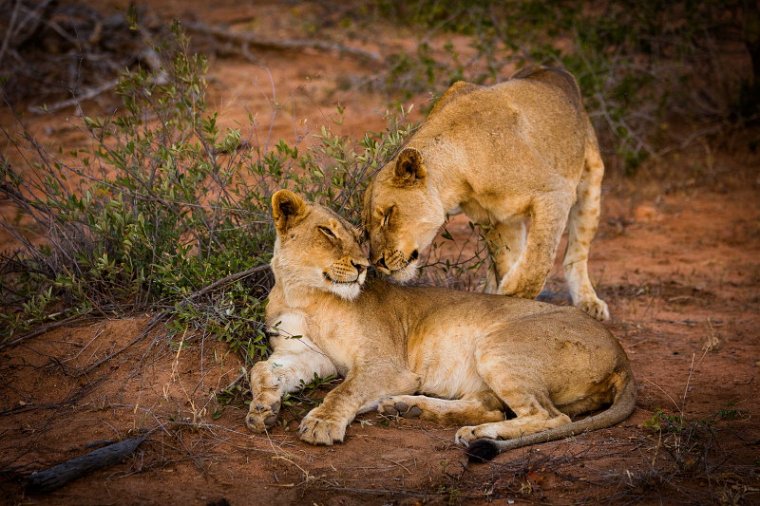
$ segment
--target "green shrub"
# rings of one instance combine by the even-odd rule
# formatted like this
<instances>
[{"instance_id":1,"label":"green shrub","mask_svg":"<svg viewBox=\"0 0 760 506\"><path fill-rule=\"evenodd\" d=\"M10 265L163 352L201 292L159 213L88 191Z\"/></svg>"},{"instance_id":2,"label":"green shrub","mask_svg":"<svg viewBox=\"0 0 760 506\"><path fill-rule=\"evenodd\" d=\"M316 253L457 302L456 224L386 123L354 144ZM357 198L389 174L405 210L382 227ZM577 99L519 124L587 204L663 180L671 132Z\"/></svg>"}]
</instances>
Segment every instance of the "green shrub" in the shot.
<instances>
[{"instance_id":1,"label":"green shrub","mask_svg":"<svg viewBox=\"0 0 760 506\"><path fill-rule=\"evenodd\" d=\"M357 223L362 191L371 173L390 157L413 127L404 125L404 110L392 118L387 132L366 134L357 145L323 127L315 145L304 150L281 141L269 151L242 138L239 129L219 130L216 115L205 110L205 58L190 53L179 26L174 27L173 36L159 48L167 65L161 79L143 70L124 73L117 90L123 105L119 114L111 118L85 118L85 126L93 137L94 146L72 154L77 164L58 162L27 136L38 156L33 169L15 170L5 159L0 166L0 197L14 203L18 212L14 218L0 223L21 245L21 250L0 257L0 291L2 295L2 338L7 342L37 324L86 314L97 316L146 310L163 311L175 333L190 328L224 339L248 358L264 352L266 345L262 324L263 301L273 281L265 266L269 262L274 239L269 207L270 195L279 188L290 188L336 209ZM204 288L237 272L248 272L210 289ZM30 240L30 232L47 238L42 245Z\"/></svg>"}]
</instances>

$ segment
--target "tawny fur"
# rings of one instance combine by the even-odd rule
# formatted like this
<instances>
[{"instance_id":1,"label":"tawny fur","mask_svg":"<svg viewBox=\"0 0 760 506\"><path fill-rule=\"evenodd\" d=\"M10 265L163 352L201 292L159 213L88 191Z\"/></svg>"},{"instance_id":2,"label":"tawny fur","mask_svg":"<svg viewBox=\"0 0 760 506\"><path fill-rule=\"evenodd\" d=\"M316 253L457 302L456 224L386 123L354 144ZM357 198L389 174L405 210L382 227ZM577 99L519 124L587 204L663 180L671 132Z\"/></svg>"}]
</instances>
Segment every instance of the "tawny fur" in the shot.
<instances>
[{"instance_id":1,"label":"tawny fur","mask_svg":"<svg viewBox=\"0 0 760 506\"><path fill-rule=\"evenodd\" d=\"M563 263L573 304L601 321L610 318L607 304L598 297L589 278L587 264L590 245L598 227L603 167L596 136L583 106L577 83L569 73L555 69L540 68L520 71L508 81L488 88L458 81L440 98L427 120L396 158L381 169L365 194L364 221L370 234L371 258L379 270L402 282L414 276L419 253L430 245L447 216L462 211L483 228L493 265L486 284L486 292L533 298L538 295L551 268L565 225L569 231L569 240Z\"/></svg>"},{"instance_id":2,"label":"tawny fur","mask_svg":"<svg viewBox=\"0 0 760 506\"><path fill-rule=\"evenodd\" d=\"M329 445L344 439L346 429L357 413L376 408L388 414L423 418L441 423L464 425L456 434L456 441L464 445L481 438L508 439L518 446L522 436L539 433L555 439L616 423L627 417L635 405L634 385L628 359L615 338L599 323L575 308L554 306L524 299L430 288L397 286L376 278L365 282L367 259L351 226L326 208L306 203L293 193L283 189L272 197L277 236L271 267L276 279L266 310L267 325L278 334L270 340L274 351L268 360L257 363L251 370L252 403L245 422L253 431L263 431L275 423L282 396L317 376L340 374L346 380L328 394L321 405L309 412L301 423L301 438L309 443ZM596 416L571 422L570 417L612 405ZM517 417L505 420L507 406Z\"/></svg>"}]
</instances>

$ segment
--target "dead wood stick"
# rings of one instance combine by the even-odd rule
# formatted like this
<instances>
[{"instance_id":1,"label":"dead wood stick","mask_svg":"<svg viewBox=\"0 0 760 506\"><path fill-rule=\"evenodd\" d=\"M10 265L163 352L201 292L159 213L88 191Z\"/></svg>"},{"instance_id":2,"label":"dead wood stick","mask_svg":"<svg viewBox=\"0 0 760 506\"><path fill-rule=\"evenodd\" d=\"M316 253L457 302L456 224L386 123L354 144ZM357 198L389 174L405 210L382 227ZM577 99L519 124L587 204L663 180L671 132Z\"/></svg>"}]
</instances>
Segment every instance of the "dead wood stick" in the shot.
<instances>
[{"instance_id":1,"label":"dead wood stick","mask_svg":"<svg viewBox=\"0 0 760 506\"><path fill-rule=\"evenodd\" d=\"M40 106L30 106L29 111L36 114L42 114L56 112L74 106L78 106L84 101L90 100L104 93L110 92L118 86L119 78L108 81L98 86L85 89L77 96L48 105ZM140 53L140 57L156 75L151 79L154 84L162 85L168 83L168 75L161 65L160 58L157 52L150 46L146 46Z\"/></svg>"},{"instance_id":2,"label":"dead wood stick","mask_svg":"<svg viewBox=\"0 0 760 506\"><path fill-rule=\"evenodd\" d=\"M40 325L33 330L15 339L0 344L0 350L10 347L59 327L73 322L78 319L82 319L82 315L77 315L75 316L71 316L64 319L55 321Z\"/></svg>"},{"instance_id":3,"label":"dead wood stick","mask_svg":"<svg viewBox=\"0 0 760 506\"><path fill-rule=\"evenodd\" d=\"M118 463L133 453L146 438L146 434L120 441L98 449L86 454L69 460L50 468L32 473L28 480L27 485L28 490L38 493L47 493L59 488L71 481L92 472Z\"/></svg>"},{"instance_id":4,"label":"dead wood stick","mask_svg":"<svg viewBox=\"0 0 760 506\"><path fill-rule=\"evenodd\" d=\"M246 270L231 274L212 283L194 292L188 296L189 301L195 299L215 290L217 288L245 278L257 273L271 269L267 263L250 268Z\"/></svg>"},{"instance_id":5,"label":"dead wood stick","mask_svg":"<svg viewBox=\"0 0 760 506\"><path fill-rule=\"evenodd\" d=\"M44 106L30 106L29 111L36 114L42 114L54 112L70 107L79 105L81 102L92 99L115 88L118 85L119 79L113 79L96 87L85 89L82 93L75 97Z\"/></svg>"},{"instance_id":6,"label":"dead wood stick","mask_svg":"<svg viewBox=\"0 0 760 506\"><path fill-rule=\"evenodd\" d=\"M265 49L286 50L296 50L310 48L325 51L333 51L362 59L378 62L382 61L381 56L373 52L347 46L334 42L312 39L288 39L276 40L259 37L249 32L237 32L219 27L206 25L202 23L185 21L182 25L189 31L210 35L226 41L247 45L257 46Z\"/></svg>"}]
</instances>

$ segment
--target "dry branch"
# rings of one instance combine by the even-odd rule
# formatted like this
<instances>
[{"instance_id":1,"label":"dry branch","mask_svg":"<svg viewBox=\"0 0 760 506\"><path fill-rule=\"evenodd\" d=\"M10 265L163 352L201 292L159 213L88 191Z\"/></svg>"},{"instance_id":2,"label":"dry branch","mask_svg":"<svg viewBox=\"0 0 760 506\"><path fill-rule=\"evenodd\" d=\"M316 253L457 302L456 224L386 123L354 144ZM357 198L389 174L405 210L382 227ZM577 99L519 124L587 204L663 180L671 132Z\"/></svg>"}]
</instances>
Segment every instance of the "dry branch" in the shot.
<instances>
[{"instance_id":1,"label":"dry branch","mask_svg":"<svg viewBox=\"0 0 760 506\"><path fill-rule=\"evenodd\" d=\"M265 271L269 270L270 266L267 264L259 265L246 270L231 274L212 283L194 292L188 296L189 301L207 294L220 287Z\"/></svg>"},{"instance_id":2,"label":"dry branch","mask_svg":"<svg viewBox=\"0 0 760 506\"><path fill-rule=\"evenodd\" d=\"M74 458L47 469L35 472L30 476L27 485L29 490L38 493L47 493L59 488L71 481L96 470L116 464L133 453L145 439L147 435L143 435L124 440L95 450L85 455Z\"/></svg>"},{"instance_id":3,"label":"dry branch","mask_svg":"<svg viewBox=\"0 0 760 506\"><path fill-rule=\"evenodd\" d=\"M106 92L113 90L117 86L119 79L114 79L96 87L87 89L77 96L48 105L38 106L31 106L27 109L34 114L43 114L55 112L74 106L79 106L84 101L90 100Z\"/></svg>"},{"instance_id":4,"label":"dry branch","mask_svg":"<svg viewBox=\"0 0 760 506\"><path fill-rule=\"evenodd\" d=\"M37 326L35 329L17 338L4 343L0 343L0 350L10 347L59 327L72 323L75 321L81 321L81 315L74 315L76 316L71 316L64 319L51 322Z\"/></svg>"},{"instance_id":5,"label":"dry branch","mask_svg":"<svg viewBox=\"0 0 760 506\"><path fill-rule=\"evenodd\" d=\"M382 58L379 54L361 49L347 46L335 42L312 39L288 39L276 40L259 37L249 32L236 32L220 27L211 26L196 22L184 22L183 25L188 31L212 36L225 41L240 44L244 47L253 46L264 49L279 50L291 50L314 49L333 52L375 62L381 62Z\"/></svg>"}]
</instances>

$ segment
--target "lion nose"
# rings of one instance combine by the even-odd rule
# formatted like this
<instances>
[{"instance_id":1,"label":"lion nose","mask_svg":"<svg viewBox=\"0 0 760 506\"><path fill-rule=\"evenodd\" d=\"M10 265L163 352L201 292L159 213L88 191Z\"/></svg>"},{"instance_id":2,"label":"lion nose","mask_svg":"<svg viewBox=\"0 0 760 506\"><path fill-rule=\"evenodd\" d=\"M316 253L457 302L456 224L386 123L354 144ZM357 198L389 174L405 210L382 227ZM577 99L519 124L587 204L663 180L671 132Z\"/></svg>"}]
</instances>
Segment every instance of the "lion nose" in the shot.
<instances>
[{"instance_id":1,"label":"lion nose","mask_svg":"<svg viewBox=\"0 0 760 506\"><path fill-rule=\"evenodd\" d=\"M362 264L357 263L353 261L351 261L352 264L359 274L362 274L367 268L367 266Z\"/></svg>"},{"instance_id":2,"label":"lion nose","mask_svg":"<svg viewBox=\"0 0 760 506\"><path fill-rule=\"evenodd\" d=\"M416 249L411 253L410 257L410 261L413 261L418 259L419 255L419 253L417 249Z\"/></svg>"},{"instance_id":3,"label":"lion nose","mask_svg":"<svg viewBox=\"0 0 760 506\"><path fill-rule=\"evenodd\" d=\"M376 261L376 265L379 267L386 269L388 269L384 259L384 256L382 256Z\"/></svg>"}]
</instances>

